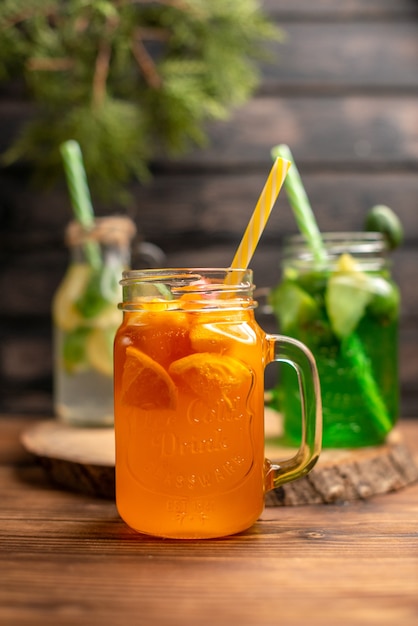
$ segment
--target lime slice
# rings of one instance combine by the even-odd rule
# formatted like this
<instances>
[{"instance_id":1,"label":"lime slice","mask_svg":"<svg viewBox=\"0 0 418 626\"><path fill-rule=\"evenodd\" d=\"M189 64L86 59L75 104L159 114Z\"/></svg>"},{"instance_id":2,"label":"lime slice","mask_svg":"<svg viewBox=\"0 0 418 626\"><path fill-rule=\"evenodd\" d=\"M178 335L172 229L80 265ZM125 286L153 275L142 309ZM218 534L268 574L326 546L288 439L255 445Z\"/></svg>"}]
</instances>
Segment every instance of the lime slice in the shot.
<instances>
[{"instance_id":1,"label":"lime slice","mask_svg":"<svg viewBox=\"0 0 418 626\"><path fill-rule=\"evenodd\" d=\"M384 205L375 205L369 212L366 217L365 226L366 231L373 231L382 233L385 237L387 241L389 249L395 249L402 243L403 237L403 228L399 219L392 209Z\"/></svg>"},{"instance_id":2,"label":"lime slice","mask_svg":"<svg viewBox=\"0 0 418 626\"><path fill-rule=\"evenodd\" d=\"M75 303L81 296L84 292L90 278L91 270L87 264L74 264L69 266L63 280L55 294L52 308L54 321L57 327L65 331L69 331L73 330L83 322L83 318L77 309Z\"/></svg>"},{"instance_id":3,"label":"lime slice","mask_svg":"<svg viewBox=\"0 0 418 626\"><path fill-rule=\"evenodd\" d=\"M87 337L86 346L86 355L89 365L98 372L106 376L111 377L113 374L113 343L115 333L113 329L108 329L94 328Z\"/></svg>"},{"instance_id":4,"label":"lime slice","mask_svg":"<svg viewBox=\"0 0 418 626\"><path fill-rule=\"evenodd\" d=\"M275 314L278 318L281 326L284 331L293 326L301 326L318 316L318 306L315 299L293 282L285 280L277 287L271 291L269 300Z\"/></svg>"},{"instance_id":5,"label":"lime slice","mask_svg":"<svg viewBox=\"0 0 418 626\"><path fill-rule=\"evenodd\" d=\"M369 276L363 272L359 270L357 265L353 258L348 254L342 254L337 263L335 272L329 278L325 296L326 307L333 331L340 338L347 337L352 333L363 316L366 308L372 298L372 295Z\"/></svg>"}]
</instances>

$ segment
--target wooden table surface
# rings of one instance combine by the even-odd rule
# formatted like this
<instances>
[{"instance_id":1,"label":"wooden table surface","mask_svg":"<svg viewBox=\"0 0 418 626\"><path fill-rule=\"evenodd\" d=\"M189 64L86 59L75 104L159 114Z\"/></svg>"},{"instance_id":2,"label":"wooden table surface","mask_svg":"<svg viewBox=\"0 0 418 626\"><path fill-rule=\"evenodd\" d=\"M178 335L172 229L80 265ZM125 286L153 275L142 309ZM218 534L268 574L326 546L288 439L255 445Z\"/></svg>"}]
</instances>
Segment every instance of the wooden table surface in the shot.
<instances>
[{"instance_id":1,"label":"wooden table surface","mask_svg":"<svg viewBox=\"0 0 418 626\"><path fill-rule=\"evenodd\" d=\"M34 420L2 416L0 422L0 625L139 625L282 626L295 625L324 626L365 625L416 626L418 622L418 483L393 493L344 504L267 508L258 522L248 532L224 539L203 541L184 541L160 540L135 534L119 519L114 503L61 490L51 484L44 472L23 449L18 436ZM400 424L413 452L418 454L418 420L410 420Z\"/></svg>"}]
</instances>

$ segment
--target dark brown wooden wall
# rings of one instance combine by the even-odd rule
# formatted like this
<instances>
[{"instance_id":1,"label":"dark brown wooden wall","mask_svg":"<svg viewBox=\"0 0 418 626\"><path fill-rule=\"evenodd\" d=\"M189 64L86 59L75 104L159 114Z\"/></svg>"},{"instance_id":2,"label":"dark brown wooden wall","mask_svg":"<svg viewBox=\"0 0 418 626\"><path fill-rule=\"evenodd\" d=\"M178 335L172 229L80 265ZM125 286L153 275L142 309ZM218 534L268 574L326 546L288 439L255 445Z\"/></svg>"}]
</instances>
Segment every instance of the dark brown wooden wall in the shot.
<instances>
[{"instance_id":1,"label":"dark brown wooden wall","mask_svg":"<svg viewBox=\"0 0 418 626\"><path fill-rule=\"evenodd\" d=\"M179 160L155 162L153 183L146 187L135 186L136 203L130 211L144 237L164 248L168 265L229 265L270 168L270 146L282 142L290 144L322 230L361 230L366 212L373 204L384 203L394 208L404 224L406 237L403 247L393 255L394 273L403 293L400 341L402 415L418 417L418 17L418 2L411 0L265 0L264 6L286 32L286 40L273 50L277 62L263 68L263 84L248 104L234 112L229 121L210 126L211 143L206 150L196 150ZM55 189L49 194L36 192L28 185L28 172L20 166L0 173L0 359L1 411L51 412L51 297L63 273L68 257L61 241L70 210L66 189ZM278 281L282 237L297 228L285 196L281 194L252 262L258 286L269 286ZM9 93L4 93L0 102L0 150L6 147L31 109Z\"/></svg>"}]
</instances>

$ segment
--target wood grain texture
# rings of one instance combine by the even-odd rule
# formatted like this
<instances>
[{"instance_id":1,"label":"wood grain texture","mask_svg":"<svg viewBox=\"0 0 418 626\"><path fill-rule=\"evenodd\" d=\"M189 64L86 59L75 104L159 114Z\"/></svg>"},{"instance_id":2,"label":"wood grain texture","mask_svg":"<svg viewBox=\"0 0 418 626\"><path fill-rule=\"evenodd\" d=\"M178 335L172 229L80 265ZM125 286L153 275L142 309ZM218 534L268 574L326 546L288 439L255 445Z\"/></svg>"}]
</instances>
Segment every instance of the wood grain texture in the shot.
<instances>
[{"instance_id":1,"label":"wood grain texture","mask_svg":"<svg viewBox=\"0 0 418 626\"><path fill-rule=\"evenodd\" d=\"M287 23L283 25L285 36L285 45L278 43L272 48L272 53L279 63L264 65L263 72L262 94L277 93L304 92L308 89L317 94L331 93L348 94L353 92L376 93L384 93L393 92L394 87L401 93L414 93L418 88L418 72L416 65L418 50L418 20L404 21L400 22L335 20L319 21L317 12L315 22L312 18Z\"/></svg>"},{"instance_id":2,"label":"wood grain texture","mask_svg":"<svg viewBox=\"0 0 418 626\"><path fill-rule=\"evenodd\" d=\"M313 470L305 477L277 488L266 494L266 506L281 506L315 504L325 504L369 498L379 494L392 492L418 481L418 465L398 431L394 430L384 446L353 450L324 450ZM270 454L275 458L287 458L282 451L273 449Z\"/></svg>"},{"instance_id":3,"label":"wood grain texture","mask_svg":"<svg viewBox=\"0 0 418 626\"><path fill-rule=\"evenodd\" d=\"M415 0L399 0L395 2L388 0L345 0L336 4L334 0L319 0L313 4L310 0L292 0L292 4L286 0L262 0L262 6L279 20L288 21L294 19L325 20L329 19L343 21L350 19L360 20L369 19L391 19L397 17L403 20L418 16L418 11Z\"/></svg>"},{"instance_id":4,"label":"wood grain texture","mask_svg":"<svg viewBox=\"0 0 418 626\"><path fill-rule=\"evenodd\" d=\"M192 169L199 165L215 169L239 168L243 171L258 164L268 169L271 146L281 142L292 146L293 156L298 163L322 164L322 167L346 169L356 166L366 168L384 167L390 171L409 164L414 167L418 158L416 107L416 98L406 98L395 95L372 97L365 95L349 95L343 98L334 96L317 97L305 94L304 98L296 97L258 97L239 109L227 124L220 122L211 125L211 144L203 151L193 151L174 163Z\"/></svg>"},{"instance_id":5,"label":"wood grain texture","mask_svg":"<svg viewBox=\"0 0 418 626\"><path fill-rule=\"evenodd\" d=\"M0 420L0 490L2 495L0 510L0 622L11 626L72 625L111 626L115 624L169 626L211 626L215 623L248 626L302 626L308 623L313 626L416 625L418 610L417 584L418 578L418 485L413 485L397 492L343 505L267 508L257 523L247 532L224 539L205 541L183 541L160 540L136 534L119 519L114 503L58 490L50 485L41 468L27 463L26 454L19 444L19 436L27 421L3 416ZM418 423L402 423L402 433L413 445L414 454L418 453ZM13 463L6 460L4 454L15 459Z\"/></svg>"}]
</instances>

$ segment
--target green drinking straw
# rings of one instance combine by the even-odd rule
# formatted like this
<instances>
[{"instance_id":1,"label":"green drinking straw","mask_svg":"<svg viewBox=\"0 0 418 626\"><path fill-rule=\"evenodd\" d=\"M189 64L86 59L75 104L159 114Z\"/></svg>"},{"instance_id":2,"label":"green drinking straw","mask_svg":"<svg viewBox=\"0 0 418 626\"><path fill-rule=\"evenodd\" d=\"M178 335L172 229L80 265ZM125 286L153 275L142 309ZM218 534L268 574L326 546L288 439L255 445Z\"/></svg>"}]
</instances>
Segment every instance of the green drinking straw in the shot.
<instances>
[{"instance_id":1,"label":"green drinking straw","mask_svg":"<svg viewBox=\"0 0 418 626\"><path fill-rule=\"evenodd\" d=\"M285 143L272 148L271 153L272 158L282 157L290 161L292 165L284 183L284 187L300 231L304 236L315 260L319 265L327 259L327 253L308 198L289 147ZM387 434L391 428L392 424L371 368L370 361L364 352L363 346L356 333L352 331L350 335L341 339L341 348L354 373L362 390L364 399L375 418L375 425L379 433Z\"/></svg>"},{"instance_id":2,"label":"green drinking straw","mask_svg":"<svg viewBox=\"0 0 418 626\"><path fill-rule=\"evenodd\" d=\"M316 262L320 263L326 260L327 254L323 244L321 234L317 225L312 208L305 190L298 170L295 164L292 153L287 145L282 144L275 147L270 151L273 159L281 157L291 162L292 166L289 171L284 184L285 189L299 229L307 241Z\"/></svg>"},{"instance_id":3,"label":"green drinking straw","mask_svg":"<svg viewBox=\"0 0 418 626\"><path fill-rule=\"evenodd\" d=\"M60 145L60 150L63 160L67 183L74 215L77 221L85 231L89 231L94 225L94 213L84 167L82 153L79 144L74 140L69 140ZM84 247L87 260L91 267L97 270L101 268L102 264L100 249L99 245L95 241L91 241L86 243Z\"/></svg>"}]
</instances>

